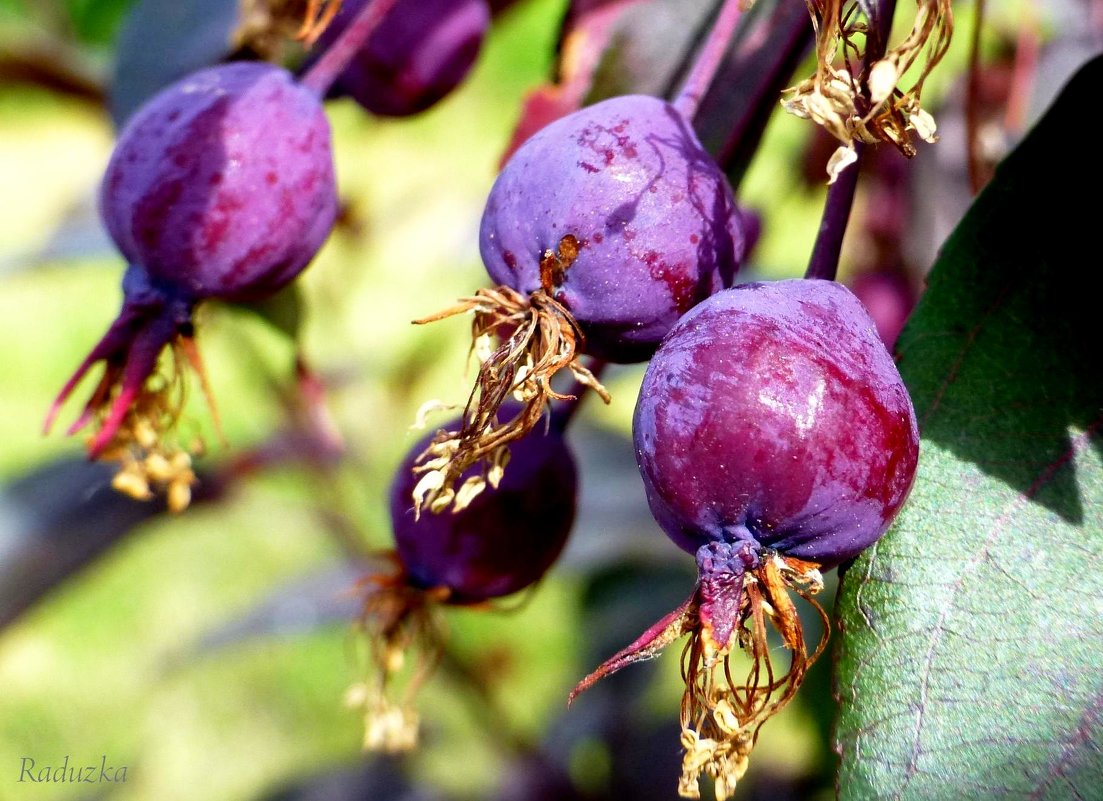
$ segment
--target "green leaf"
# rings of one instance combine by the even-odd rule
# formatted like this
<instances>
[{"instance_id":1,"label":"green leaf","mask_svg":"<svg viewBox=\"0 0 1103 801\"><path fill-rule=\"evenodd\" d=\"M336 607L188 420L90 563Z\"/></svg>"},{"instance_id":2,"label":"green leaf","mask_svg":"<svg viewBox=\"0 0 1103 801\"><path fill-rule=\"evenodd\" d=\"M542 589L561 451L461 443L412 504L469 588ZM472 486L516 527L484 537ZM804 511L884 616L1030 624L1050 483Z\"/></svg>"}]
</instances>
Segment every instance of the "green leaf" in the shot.
<instances>
[{"instance_id":1,"label":"green leaf","mask_svg":"<svg viewBox=\"0 0 1103 801\"><path fill-rule=\"evenodd\" d=\"M926 294L899 343L899 366L914 399L923 438L918 478L895 528L848 569L837 605L843 631L837 654L839 793L841 799L1100 799L1103 777L1103 374L1100 363L1101 281L1097 192L1103 184L1103 162L1084 121L1083 98L1098 96L1103 80L1103 60L1095 59L1074 78L1040 124L1004 163L942 250Z\"/></svg>"}]
</instances>

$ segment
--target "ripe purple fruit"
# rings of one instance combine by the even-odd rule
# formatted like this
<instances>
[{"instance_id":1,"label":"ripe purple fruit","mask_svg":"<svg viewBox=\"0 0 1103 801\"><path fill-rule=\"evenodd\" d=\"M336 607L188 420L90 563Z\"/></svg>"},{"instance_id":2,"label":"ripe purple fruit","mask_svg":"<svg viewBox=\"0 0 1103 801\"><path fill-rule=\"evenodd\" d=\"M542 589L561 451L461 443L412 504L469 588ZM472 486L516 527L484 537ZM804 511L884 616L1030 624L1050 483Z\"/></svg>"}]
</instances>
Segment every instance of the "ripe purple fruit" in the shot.
<instances>
[{"instance_id":1,"label":"ripe purple fruit","mask_svg":"<svg viewBox=\"0 0 1103 801\"><path fill-rule=\"evenodd\" d=\"M350 96L365 109L376 115L397 117L413 115L428 108L446 96L462 82L475 62L490 21L490 11L485 0L398 0L334 84L330 96ZM344 0L338 13L317 42L316 51L321 52L334 42L365 4L366 0Z\"/></svg>"},{"instance_id":2,"label":"ripe purple fruit","mask_svg":"<svg viewBox=\"0 0 1103 801\"><path fill-rule=\"evenodd\" d=\"M50 411L47 427L86 372L98 361L105 362L105 372L70 434L94 419L99 427L88 444L89 456L118 459L124 464L115 486L137 497L149 497L149 482L170 487L170 507L184 508L192 477L186 453L168 451L159 441L178 416L182 373L178 364L169 378L154 376L161 351L168 345L202 374L192 330L192 310L203 299L258 300L285 286L307 265L326 238L336 217L337 203L329 127L317 96L297 85L288 71L264 63L234 63L198 71L162 91L135 114L120 135L101 186L100 211L107 229L130 265L123 280L124 303L117 319L62 390Z\"/></svg>"},{"instance_id":3,"label":"ripe purple fruit","mask_svg":"<svg viewBox=\"0 0 1103 801\"><path fill-rule=\"evenodd\" d=\"M512 594L535 584L555 561L565 545L575 517L577 474L574 458L562 435L563 419L554 419L549 429L532 432L514 445L510 472L455 514L417 515L411 500L416 457L428 445L430 437L415 445L398 469L389 495L396 550L393 556L398 570L369 577L362 621L372 644L374 679L370 687L364 687L358 702L364 707L367 727L365 746L371 750L401 751L416 743L417 715L408 705L389 702L386 690L404 664L406 651L415 645L421 649L420 662L402 695L409 699L439 656L441 636L432 611L438 604L473 605ZM483 479L472 469L464 479L478 482ZM456 419L450 426L454 431L461 423Z\"/></svg>"},{"instance_id":4,"label":"ripe purple fruit","mask_svg":"<svg viewBox=\"0 0 1103 801\"><path fill-rule=\"evenodd\" d=\"M502 286L483 291L430 320L465 311L475 312L474 335L483 363L458 439L426 455L426 459L446 456L451 459L432 508L449 503L450 484L476 459L499 460L509 440L523 434L536 423L550 399L557 397L548 380L564 367L589 386L601 387L576 358L581 352L613 363L645 360L683 313L733 280L744 248L740 218L725 177L702 147L687 120L671 104L650 96L623 96L606 100L551 123L523 144L509 160L490 192L481 223L480 249L488 274ZM520 416L499 423L498 406L512 393L525 402ZM503 341L495 350L489 343L494 336Z\"/></svg>"},{"instance_id":5,"label":"ripe purple fruit","mask_svg":"<svg viewBox=\"0 0 1103 801\"><path fill-rule=\"evenodd\" d=\"M491 279L524 295L545 292L568 310L586 337L586 353L614 362L636 362L647 358L681 315L716 290L731 283L739 263L742 239L731 191L721 171L700 144L689 124L668 102L649 96L623 96L601 102L550 124L521 146L505 167L491 190L481 222L480 251ZM567 236L576 242L567 253L562 253Z\"/></svg>"},{"instance_id":6,"label":"ripe purple fruit","mask_svg":"<svg viewBox=\"0 0 1103 801\"><path fill-rule=\"evenodd\" d=\"M510 467L496 488L482 492L458 513L416 516L411 499L415 484L416 457L428 446L432 437L423 439L411 452L397 472L390 494L391 514L398 554L412 584L426 589L446 587L453 602L477 602L514 593L538 580L556 559L564 544L574 519L577 477L574 459L560 431L553 427L546 434L540 429L517 441L512 449ZM481 479L473 469L463 479ZM447 428L455 431L461 423L456 419Z\"/></svg>"},{"instance_id":7,"label":"ripe purple fruit","mask_svg":"<svg viewBox=\"0 0 1103 801\"><path fill-rule=\"evenodd\" d=\"M824 643L809 658L789 588L806 597L820 587L820 572L855 556L884 534L910 491L918 459L918 431L911 401L893 362L860 302L842 286L830 281L798 280L745 285L715 294L683 318L659 348L645 375L633 423L636 451L651 510L662 528L679 547L697 556L699 586L686 604L586 679L579 688L690 633L682 723L686 756L680 791L691 798L701 772L717 780L717 798L726 798L743 772L758 727L790 699ZM788 672L779 678L771 667L764 620L769 619L793 655ZM732 685L727 659L741 645L753 660L750 675L742 686Z\"/></svg>"}]
</instances>

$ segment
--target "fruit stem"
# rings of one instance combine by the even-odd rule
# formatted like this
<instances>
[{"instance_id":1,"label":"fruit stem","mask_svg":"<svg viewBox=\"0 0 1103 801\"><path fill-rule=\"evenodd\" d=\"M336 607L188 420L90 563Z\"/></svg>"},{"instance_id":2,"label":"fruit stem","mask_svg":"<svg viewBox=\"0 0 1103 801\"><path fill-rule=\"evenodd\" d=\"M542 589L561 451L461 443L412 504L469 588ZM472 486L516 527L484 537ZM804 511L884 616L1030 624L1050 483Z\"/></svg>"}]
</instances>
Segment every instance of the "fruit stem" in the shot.
<instances>
[{"instance_id":1,"label":"fruit stem","mask_svg":"<svg viewBox=\"0 0 1103 801\"><path fill-rule=\"evenodd\" d=\"M843 241L855 195L861 161L865 150L865 143L855 142L856 157L854 163L840 173L836 180L829 186L819 229L809 264L804 277L810 279L835 280L839 263Z\"/></svg>"},{"instance_id":2,"label":"fruit stem","mask_svg":"<svg viewBox=\"0 0 1103 801\"><path fill-rule=\"evenodd\" d=\"M346 28L302 77L300 83L320 97L324 97L335 80L345 69L398 0L369 0Z\"/></svg>"},{"instance_id":3,"label":"fruit stem","mask_svg":"<svg viewBox=\"0 0 1103 801\"><path fill-rule=\"evenodd\" d=\"M810 279L835 280L837 273L843 240L855 196L860 165L865 148L864 143L858 141L854 142L855 156L853 163L842 171L829 187L820 226L807 270L804 277ZM897 0L878 0L863 60L865 65L874 64L884 56Z\"/></svg>"},{"instance_id":4,"label":"fruit stem","mask_svg":"<svg viewBox=\"0 0 1103 801\"><path fill-rule=\"evenodd\" d=\"M724 0L719 13L689 74L673 104L676 110L687 120L692 120L704 95L716 74L742 15L744 0Z\"/></svg>"}]
</instances>

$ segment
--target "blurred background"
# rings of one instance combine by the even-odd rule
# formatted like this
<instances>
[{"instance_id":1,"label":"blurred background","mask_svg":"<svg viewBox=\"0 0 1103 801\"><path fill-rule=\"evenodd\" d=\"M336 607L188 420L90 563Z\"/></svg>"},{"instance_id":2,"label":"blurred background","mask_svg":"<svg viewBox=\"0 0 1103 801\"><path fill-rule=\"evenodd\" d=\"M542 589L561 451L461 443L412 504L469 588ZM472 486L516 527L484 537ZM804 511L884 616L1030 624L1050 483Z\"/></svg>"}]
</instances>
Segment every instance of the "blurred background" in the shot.
<instances>
[{"instance_id":1,"label":"blurred background","mask_svg":"<svg viewBox=\"0 0 1103 801\"><path fill-rule=\"evenodd\" d=\"M58 389L118 312L123 262L100 225L94 197L114 139L112 82L119 58L183 52L146 7L144 28L120 51L120 28L134 0L0 1L0 342L0 687L0 799L223 800L674 798L678 763L679 648L607 680L566 709L565 696L576 681L685 598L694 586L693 560L670 544L649 518L632 452L629 423L643 366L613 368L606 376L614 403L588 402L570 436L582 468L580 516L566 554L536 590L493 610L447 609L448 645L443 665L421 694L423 745L407 758L376 758L361 754L362 718L341 700L366 669L364 644L350 625L359 609L354 587L366 553L390 547L386 491L395 467L417 436L408 429L421 403L434 397L461 404L469 391L468 322L459 317L420 328L409 323L486 284L476 244L482 206L527 94L551 76L566 0L529 0L501 5L473 73L462 87L423 115L398 121L373 118L347 99L330 103L343 212L338 228L293 292L260 310L205 304L196 325L227 440L220 445L198 392L182 424L209 443L194 506L178 517L111 492L109 471L83 461L79 440L41 433L43 417ZM871 284L870 309L881 303L889 343L920 291L932 255L970 200L962 105L972 6L962 3L956 40L928 93L945 99L942 143L909 162L888 151L868 161L845 251L843 278ZM1098 40L1092 2L1032 3L993 3L982 40L986 162L994 164ZM775 113L737 194L760 217L763 233L744 275L771 278L801 275L816 234L830 149L804 122ZM739 798L827 798L832 796L830 657L823 658L794 703L764 730ZM23 758L46 764L127 766L125 784L17 783ZM627 54L679 19L705 19L712 4L647 1L623 42ZM215 32L188 40L200 50L225 48L225 3L196 6ZM295 381L295 359L300 350L326 389L312 401ZM1017 72L1026 53L1036 60L1028 86ZM658 62L642 57L617 62L627 70Z\"/></svg>"}]
</instances>

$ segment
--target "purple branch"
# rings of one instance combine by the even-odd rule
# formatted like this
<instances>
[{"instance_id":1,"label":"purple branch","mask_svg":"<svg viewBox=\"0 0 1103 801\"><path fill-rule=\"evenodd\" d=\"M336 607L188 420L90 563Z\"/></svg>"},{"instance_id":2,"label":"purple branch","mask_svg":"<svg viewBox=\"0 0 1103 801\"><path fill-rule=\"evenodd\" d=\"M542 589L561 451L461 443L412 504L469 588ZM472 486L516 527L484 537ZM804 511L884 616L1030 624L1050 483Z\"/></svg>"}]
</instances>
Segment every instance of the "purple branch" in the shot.
<instances>
[{"instance_id":1,"label":"purple branch","mask_svg":"<svg viewBox=\"0 0 1103 801\"><path fill-rule=\"evenodd\" d=\"M719 13L690 73L673 103L676 110L686 119L691 121L696 113L701 100L716 74L742 14L742 4L745 0L724 0Z\"/></svg>"},{"instance_id":2,"label":"purple branch","mask_svg":"<svg viewBox=\"0 0 1103 801\"><path fill-rule=\"evenodd\" d=\"M302 85L311 90L319 97L324 97L333 83L349 64L357 53L365 44L397 0L369 0L356 15L348 26L309 69L300 81Z\"/></svg>"}]
</instances>

